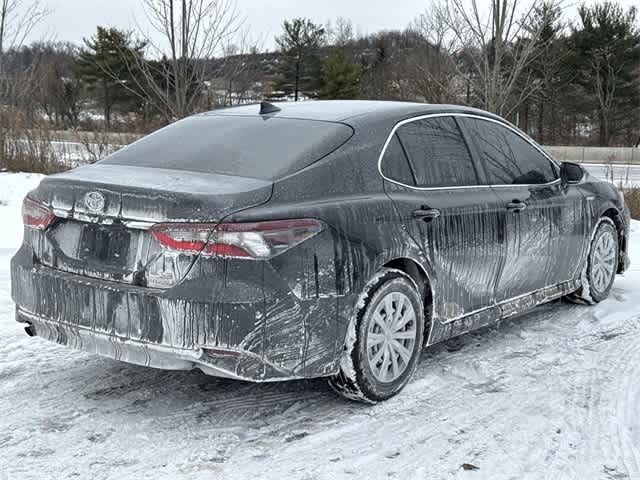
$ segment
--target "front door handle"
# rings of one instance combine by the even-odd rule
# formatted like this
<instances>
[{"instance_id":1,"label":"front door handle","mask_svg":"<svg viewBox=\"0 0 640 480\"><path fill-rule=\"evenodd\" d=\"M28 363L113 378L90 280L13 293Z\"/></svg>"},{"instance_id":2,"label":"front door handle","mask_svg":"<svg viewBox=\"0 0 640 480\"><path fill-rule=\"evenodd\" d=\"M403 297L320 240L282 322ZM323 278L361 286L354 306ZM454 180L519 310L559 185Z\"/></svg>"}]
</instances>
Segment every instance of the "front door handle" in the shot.
<instances>
[{"instance_id":1,"label":"front door handle","mask_svg":"<svg viewBox=\"0 0 640 480\"><path fill-rule=\"evenodd\" d=\"M441 214L440 210L431 208L422 208L414 211L413 213L413 217L422 219L428 221L439 217Z\"/></svg>"},{"instance_id":2,"label":"front door handle","mask_svg":"<svg viewBox=\"0 0 640 480\"><path fill-rule=\"evenodd\" d=\"M523 202L518 200L515 200L507 204L507 209L510 211L517 212L515 213L520 212L526 209L527 208L527 204Z\"/></svg>"}]
</instances>

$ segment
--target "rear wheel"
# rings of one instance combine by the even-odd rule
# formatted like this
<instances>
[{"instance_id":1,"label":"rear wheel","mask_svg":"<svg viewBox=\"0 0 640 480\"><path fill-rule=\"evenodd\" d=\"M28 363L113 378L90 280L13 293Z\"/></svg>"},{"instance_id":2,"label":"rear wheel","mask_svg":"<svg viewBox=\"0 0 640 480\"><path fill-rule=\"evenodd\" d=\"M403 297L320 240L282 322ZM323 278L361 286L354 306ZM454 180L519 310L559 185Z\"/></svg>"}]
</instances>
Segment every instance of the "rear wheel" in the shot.
<instances>
[{"instance_id":1,"label":"rear wheel","mask_svg":"<svg viewBox=\"0 0 640 480\"><path fill-rule=\"evenodd\" d=\"M619 242L617 229L611 220L604 217L597 228L591 243L586 269L583 275L583 286L573 295L572 299L592 304L601 302L608 297L614 282L619 262Z\"/></svg>"},{"instance_id":2,"label":"rear wheel","mask_svg":"<svg viewBox=\"0 0 640 480\"><path fill-rule=\"evenodd\" d=\"M374 403L385 400L395 395L407 384L416 368L421 351L424 327L424 306L418 288L414 281L402 271L391 269L384 269L367 287L361 298L349 334L341 362L341 371L330 382L334 389L347 398Z\"/></svg>"}]
</instances>

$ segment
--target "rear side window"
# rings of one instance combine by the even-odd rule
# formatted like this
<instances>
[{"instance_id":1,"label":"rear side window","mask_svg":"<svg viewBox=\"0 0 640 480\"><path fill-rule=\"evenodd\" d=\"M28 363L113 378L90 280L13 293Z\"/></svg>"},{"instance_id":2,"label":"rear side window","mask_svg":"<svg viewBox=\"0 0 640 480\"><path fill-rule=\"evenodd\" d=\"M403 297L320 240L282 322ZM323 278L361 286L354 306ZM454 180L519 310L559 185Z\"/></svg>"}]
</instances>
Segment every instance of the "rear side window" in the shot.
<instances>
[{"instance_id":1,"label":"rear side window","mask_svg":"<svg viewBox=\"0 0 640 480\"><path fill-rule=\"evenodd\" d=\"M415 179L402 146L399 141L397 135L394 134L386 149L382 162L382 173L388 178L409 186L415 186Z\"/></svg>"},{"instance_id":2,"label":"rear side window","mask_svg":"<svg viewBox=\"0 0 640 480\"><path fill-rule=\"evenodd\" d=\"M483 154L487 173L487 180L489 184L496 185L525 184L544 184L554 181L557 177L556 170L550 160L523 138L504 126L493 122L477 119L465 119L471 134Z\"/></svg>"},{"instance_id":3,"label":"rear side window","mask_svg":"<svg viewBox=\"0 0 640 480\"><path fill-rule=\"evenodd\" d=\"M397 130L397 134L408 156L415 173L417 186L422 187L448 187L477 185L479 182L472 158L455 120L451 117L435 117L410 122L403 125Z\"/></svg>"},{"instance_id":4,"label":"rear side window","mask_svg":"<svg viewBox=\"0 0 640 480\"><path fill-rule=\"evenodd\" d=\"M338 123L309 120L247 116L200 115L179 121L140 140L106 158L101 163L181 170L205 173L213 173L270 180L274 180L303 169L335 150L347 141L353 134L351 127Z\"/></svg>"}]
</instances>

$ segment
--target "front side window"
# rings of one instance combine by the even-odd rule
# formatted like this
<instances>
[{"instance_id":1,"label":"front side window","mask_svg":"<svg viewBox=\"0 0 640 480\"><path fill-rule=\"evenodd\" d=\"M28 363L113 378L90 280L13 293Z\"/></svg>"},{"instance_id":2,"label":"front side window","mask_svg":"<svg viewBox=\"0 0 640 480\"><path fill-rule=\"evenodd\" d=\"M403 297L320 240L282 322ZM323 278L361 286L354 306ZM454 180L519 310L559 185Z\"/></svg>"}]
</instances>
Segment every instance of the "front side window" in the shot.
<instances>
[{"instance_id":1,"label":"front side window","mask_svg":"<svg viewBox=\"0 0 640 480\"><path fill-rule=\"evenodd\" d=\"M465 121L473 138L484 156L488 183L494 185L545 184L553 181L558 177L551 161L526 140L503 125L485 120L467 118Z\"/></svg>"},{"instance_id":2,"label":"front side window","mask_svg":"<svg viewBox=\"0 0 640 480\"><path fill-rule=\"evenodd\" d=\"M446 187L478 185L478 178L472 158L456 122L453 117L433 117L410 122L403 125L397 130L397 135L405 150L415 173L417 187Z\"/></svg>"}]
</instances>

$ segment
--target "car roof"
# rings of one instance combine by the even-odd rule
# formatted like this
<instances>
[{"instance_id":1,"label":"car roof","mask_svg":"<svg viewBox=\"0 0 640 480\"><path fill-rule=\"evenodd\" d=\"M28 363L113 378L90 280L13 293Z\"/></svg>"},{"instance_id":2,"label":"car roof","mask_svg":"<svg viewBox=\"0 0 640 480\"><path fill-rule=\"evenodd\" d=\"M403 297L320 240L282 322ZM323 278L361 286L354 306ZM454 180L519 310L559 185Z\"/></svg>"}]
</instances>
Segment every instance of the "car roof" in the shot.
<instances>
[{"instance_id":1,"label":"car roof","mask_svg":"<svg viewBox=\"0 0 640 480\"><path fill-rule=\"evenodd\" d=\"M364 122L368 119L383 120L381 119L400 120L414 116L435 113L470 113L478 115L499 118L485 111L465 106L438 104L428 104L408 102L386 101L348 100L328 100L324 101L285 102L273 103L281 110L267 115L283 118L290 118L348 123L357 118L359 122ZM260 116L260 104L242 106L227 108L205 113L204 115Z\"/></svg>"}]
</instances>

